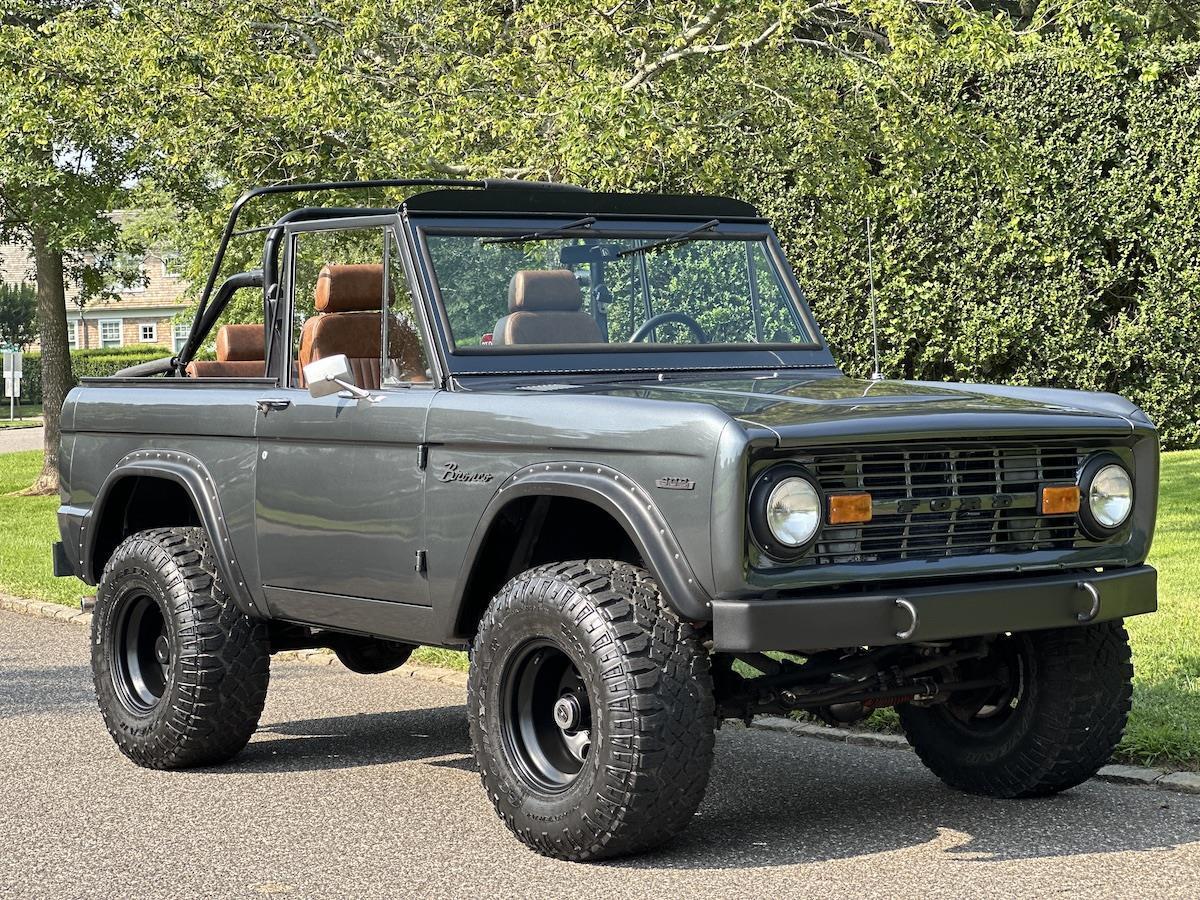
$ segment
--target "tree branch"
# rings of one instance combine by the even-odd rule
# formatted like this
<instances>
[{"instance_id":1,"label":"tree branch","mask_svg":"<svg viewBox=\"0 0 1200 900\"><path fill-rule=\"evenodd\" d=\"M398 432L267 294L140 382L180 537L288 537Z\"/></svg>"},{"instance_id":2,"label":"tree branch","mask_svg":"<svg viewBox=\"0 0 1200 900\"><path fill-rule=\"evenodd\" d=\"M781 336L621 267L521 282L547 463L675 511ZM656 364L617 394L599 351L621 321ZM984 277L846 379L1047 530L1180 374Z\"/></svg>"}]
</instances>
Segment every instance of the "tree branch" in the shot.
<instances>
[{"instance_id":1,"label":"tree branch","mask_svg":"<svg viewBox=\"0 0 1200 900\"><path fill-rule=\"evenodd\" d=\"M626 90L632 90L644 83L665 67L685 58L718 54L734 51L749 51L755 49L768 41L783 25L778 21L771 24L755 38L746 41L717 44L688 46L664 55L641 69L622 86Z\"/></svg>"},{"instance_id":2,"label":"tree branch","mask_svg":"<svg viewBox=\"0 0 1200 900\"><path fill-rule=\"evenodd\" d=\"M444 174L455 176L473 176L477 170L470 166L459 164L449 164L431 157L427 161L427 166L432 170ZM520 168L503 168L499 170L501 176L507 178L520 178L531 174L537 171L536 167L522 167Z\"/></svg>"},{"instance_id":3,"label":"tree branch","mask_svg":"<svg viewBox=\"0 0 1200 900\"><path fill-rule=\"evenodd\" d=\"M684 31L680 38L680 49L665 55L650 63L643 63L634 74L622 87L626 90L632 90L655 75L658 71L679 59L706 51L704 47L693 47L694 43L712 30L725 17L729 7L724 3L717 3L709 12L690 28ZM709 49L707 52L718 52Z\"/></svg>"}]
</instances>

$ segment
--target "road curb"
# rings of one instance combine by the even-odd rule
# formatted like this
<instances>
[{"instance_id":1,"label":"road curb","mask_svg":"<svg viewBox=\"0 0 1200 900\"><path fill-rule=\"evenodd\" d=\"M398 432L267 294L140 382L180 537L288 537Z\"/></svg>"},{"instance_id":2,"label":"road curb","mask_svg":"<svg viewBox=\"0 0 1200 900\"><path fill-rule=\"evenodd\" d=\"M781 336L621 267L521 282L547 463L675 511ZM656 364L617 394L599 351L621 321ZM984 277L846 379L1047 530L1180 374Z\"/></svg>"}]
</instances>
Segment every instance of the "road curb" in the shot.
<instances>
[{"instance_id":1,"label":"road curb","mask_svg":"<svg viewBox=\"0 0 1200 900\"><path fill-rule=\"evenodd\" d=\"M911 747L902 735L829 727L810 722L767 716L755 720L749 727L760 730L785 733L822 740L860 746L911 751ZM1113 764L1102 768L1095 777L1109 783L1141 786L1184 793L1200 794L1200 773L1186 772L1169 772L1162 769ZM92 615L60 604L28 599L0 593L0 609L43 618L90 626ZM387 674L393 677L405 677L466 687L467 672L420 665L406 665ZM333 665L337 658L330 650L312 650L284 651L273 655L274 659L323 666Z\"/></svg>"},{"instance_id":2,"label":"road curb","mask_svg":"<svg viewBox=\"0 0 1200 900\"><path fill-rule=\"evenodd\" d=\"M72 607L61 604L18 597L11 595L0 593L0 610L6 610L42 618L73 622L81 625L90 626L92 617L91 613L87 613L76 607Z\"/></svg>"}]
</instances>

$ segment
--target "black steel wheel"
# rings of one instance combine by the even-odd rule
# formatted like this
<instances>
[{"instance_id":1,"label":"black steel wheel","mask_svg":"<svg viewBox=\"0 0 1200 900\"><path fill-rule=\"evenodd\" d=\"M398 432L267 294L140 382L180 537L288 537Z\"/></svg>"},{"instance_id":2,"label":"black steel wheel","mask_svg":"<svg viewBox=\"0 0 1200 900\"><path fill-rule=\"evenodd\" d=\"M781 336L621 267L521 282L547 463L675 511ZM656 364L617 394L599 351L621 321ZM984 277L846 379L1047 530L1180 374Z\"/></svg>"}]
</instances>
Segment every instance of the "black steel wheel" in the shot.
<instances>
[{"instance_id":1,"label":"black steel wheel","mask_svg":"<svg viewBox=\"0 0 1200 900\"><path fill-rule=\"evenodd\" d=\"M247 618L224 593L206 533L200 528L162 528L131 535L113 553L100 580L92 622L92 672L98 703L108 730L123 753L142 766L162 769L215 764L234 756L250 739L263 709L269 676L269 651L264 623Z\"/></svg>"},{"instance_id":2,"label":"black steel wheel","mask_svg":"<svg viewBox=\"0 0 1200 900\"><path fill-rule=\"evenodd\" d=\"M144 714L153 710L164 697L169 676L171 645L163 612L158 600L147 592L145 586L127 581L125 594L117 599L113 627L108 637L112 645L108 650L113 660L112 675L116 694L126 708L134 714Z\"/></svg>"},{"instance_id":3,"label":"black steel wheel","mask_svg":"<svg viewBox=\"0 0 1200 900\"><path fill-rule=\"evenodd\" d=\"M644 570L622 562L591 560L550 564L518 575L497 594L482 619L473 646L468 687L468 712L473 746L485 790L503 821L521 841L544 855L571 860L594 860L638 852L662 843L685 828L704 796L713 752L714 700L708 657L695 630L663 606L656 583Z\"/></svg>"},{"instance_id":4,"label":"black steel wheel","mask_svg":"<svg viewBox=\"0 0 1200 900\"><path fill-rule=\"evenodd\" d=\"M899 707L899 718L909 741L925 765L948 785L972 793L1004 798L1035 797L1056 793L1082 783L1107 763L1124 730L1131 702L1133 669L1127 635L1120 621L1071 628L999 636L992 642L988 656L962 665L961 680L996 679L997 686L953 695L947 702L925 707L908 704Z\"/></svg>"},{"instance_id":5,"label":"black steel wheel","mask_svg":"<svg viewBox=\"0 0 1200 900\"><path fill-rule=\"evenodd\" d=\"M502 689L501 735L510 758L515 762L518 774L532 789L552 794L566 790L580 776L592 746L592 719L590 699L580 670L561 646L548 639L536 639L517 649L505 665Z\"/></svg>"}]
</instances>

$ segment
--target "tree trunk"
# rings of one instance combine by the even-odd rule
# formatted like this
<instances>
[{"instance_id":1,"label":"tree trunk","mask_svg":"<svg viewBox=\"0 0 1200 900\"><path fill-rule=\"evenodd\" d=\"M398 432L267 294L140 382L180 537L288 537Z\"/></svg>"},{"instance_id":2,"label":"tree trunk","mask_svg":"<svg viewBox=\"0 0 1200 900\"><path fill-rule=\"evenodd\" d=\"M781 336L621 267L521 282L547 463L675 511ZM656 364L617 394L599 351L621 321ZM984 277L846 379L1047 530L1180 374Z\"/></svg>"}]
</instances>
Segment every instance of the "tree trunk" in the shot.
<instances>
[{"instance_id":1,"label":"tree trunk","mask_svg":"<svg viewBox=\"0 0 1200 900\"><path fill-rule=\"evenodd\" d=\"M44 422L44 464L38 479L24 494L49 494L57 492L59 485L58 465L61 411L65 397L74 384L68 341L63 256L61 249L53 247L45 231L35 228L31 233L36 267L37 313L41 351L41 373Z\"/></svg>"}]
</instances>

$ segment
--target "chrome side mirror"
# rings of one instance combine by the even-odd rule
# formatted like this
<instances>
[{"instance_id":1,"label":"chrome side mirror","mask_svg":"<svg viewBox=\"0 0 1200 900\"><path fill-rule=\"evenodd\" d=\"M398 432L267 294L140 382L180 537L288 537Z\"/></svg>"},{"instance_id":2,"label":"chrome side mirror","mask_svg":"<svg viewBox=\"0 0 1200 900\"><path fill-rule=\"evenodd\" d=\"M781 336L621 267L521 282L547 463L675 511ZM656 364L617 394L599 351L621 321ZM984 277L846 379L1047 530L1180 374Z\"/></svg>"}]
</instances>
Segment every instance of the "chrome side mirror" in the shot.
<instances>
[{"instance_id":1,"label":"chrome side mirror","mask_svg":"<svg viewBox=\"0 0 1200 900\"><path fill-rule=\"evenodd\" d=\"M355 385L352 371L347 356L339 354L320 359L304 366L305 379L310 395L315 398L346 391L358 399L370 399L369 392Z\"/></svg>"}]
</instances>

